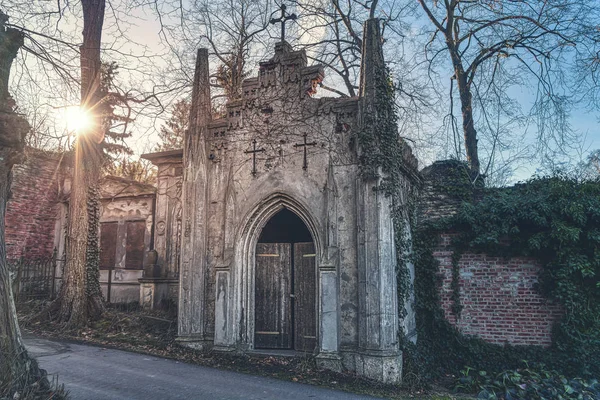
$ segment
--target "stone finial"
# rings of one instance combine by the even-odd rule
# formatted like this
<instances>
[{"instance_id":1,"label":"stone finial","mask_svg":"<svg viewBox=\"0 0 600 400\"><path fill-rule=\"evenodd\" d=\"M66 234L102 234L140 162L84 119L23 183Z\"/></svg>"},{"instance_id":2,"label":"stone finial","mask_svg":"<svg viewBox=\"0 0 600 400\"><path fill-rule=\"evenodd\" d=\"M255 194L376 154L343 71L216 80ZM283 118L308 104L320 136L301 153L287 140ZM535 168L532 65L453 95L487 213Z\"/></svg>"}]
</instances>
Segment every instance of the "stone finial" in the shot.
<instances>
[{"instance_id":1,"label":"stone finial","mask_svg":"<svg viewBox=\"0 0 600 400\"><path fill-rule=\"evenodd\" d=\"M189 133L192 135L197 134L199 128L207 125L211 118L211 100L210 87L209 72L208 49L202 48L198 49L195 69L190 116Z\"/></svg>"},{"instance_id":2,"label":"stone finial","mask_svg":"<svg viewBox=\"0 0 600 400\"><path fill-rule=\"evenodd\" d=\"M368 101L374 98L377 85L377 78L382 75L375 72L385 66L383 57L382 42L378 19L369 19L364 23L363 37L362 60L360 79L360 96Z\"/></svg>"}]
</instances>

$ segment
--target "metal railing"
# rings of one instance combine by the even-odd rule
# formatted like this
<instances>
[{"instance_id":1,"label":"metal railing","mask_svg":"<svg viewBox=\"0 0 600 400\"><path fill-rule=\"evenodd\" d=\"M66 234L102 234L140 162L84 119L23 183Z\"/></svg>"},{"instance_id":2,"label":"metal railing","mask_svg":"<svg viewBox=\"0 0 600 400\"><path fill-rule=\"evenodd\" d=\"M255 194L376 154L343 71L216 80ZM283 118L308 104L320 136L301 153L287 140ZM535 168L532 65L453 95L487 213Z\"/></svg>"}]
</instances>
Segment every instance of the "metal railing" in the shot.
<instances>
[{"instance_id":1,"label":"metal railing","mask_svg":"<svg viewBox=\"0 0 600 400\"><path fill-rule=\"evenodd\" d=\"M8 260L9 269L13 277L13 292L16 303L20 303L35 299L52 299L55 297L57 288L56 282L57 278L57 262L61 261L56 258L56 253L50 257L29 259L22 257L17 260Z\"/></svg>"}]
</instances>

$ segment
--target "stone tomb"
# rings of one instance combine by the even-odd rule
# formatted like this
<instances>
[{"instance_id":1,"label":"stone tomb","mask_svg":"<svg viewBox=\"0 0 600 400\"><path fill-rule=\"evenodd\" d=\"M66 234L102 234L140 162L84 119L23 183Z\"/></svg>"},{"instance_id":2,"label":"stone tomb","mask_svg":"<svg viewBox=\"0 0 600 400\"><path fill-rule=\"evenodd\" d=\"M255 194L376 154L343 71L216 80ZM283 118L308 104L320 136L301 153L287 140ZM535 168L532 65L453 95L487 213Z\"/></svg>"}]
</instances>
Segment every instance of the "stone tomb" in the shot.
<instances>
[{"instance_id":1,"label":"stone tomb","mask_svg":"<svg viewBox=\"0 0 600 400\"><path fill-rule=\"evenodd\" d=\"M401 353L398 346L398 334L403 327L414 327L413 314L400 321L397 301L396 256L389 198L375 190L379 181L360 178L356 136L377 86L366 72L382 62L378 23L374 19L366 24L360 94L358 98L315 98L315 93L324 76L322 65L307 66L306 53L292 49L287 42L276 43L273 58L260 64L258 77L244 80L242 98L227 103L225 115L213 118L211 112L208 51L199 49L193 90L190 127L185 139L181 188L181 234L163 236L168 240L180 240L178 268L164 267L178 271L180 280L178 341L190 347L226 351L285 350L315 354L321 366L337 370L346 369L380 381L394 383L401 379ZM417 161L408 153L405 164L410 166L404 173L406 191L413 183ZM156 225L171 225L167 211L160 209L160 186L156 214ZM160 263L169 263L158 249Z\"/></svg>"},{"instance_id":2,"label":"stone tomb","mask_svg":"<svg viewBox=\"0 0 600 400\"><path fill-rule=\"evenodd\" d=\"M152 242L153 208L156 190L154 186L123 178L112 176L104 176L100 182L101 207L100 228L100 283L104 298L111 303L125 303L140 300L140 286L139 279L142 275L144 265Z\"/></svg>"}]
</instances>

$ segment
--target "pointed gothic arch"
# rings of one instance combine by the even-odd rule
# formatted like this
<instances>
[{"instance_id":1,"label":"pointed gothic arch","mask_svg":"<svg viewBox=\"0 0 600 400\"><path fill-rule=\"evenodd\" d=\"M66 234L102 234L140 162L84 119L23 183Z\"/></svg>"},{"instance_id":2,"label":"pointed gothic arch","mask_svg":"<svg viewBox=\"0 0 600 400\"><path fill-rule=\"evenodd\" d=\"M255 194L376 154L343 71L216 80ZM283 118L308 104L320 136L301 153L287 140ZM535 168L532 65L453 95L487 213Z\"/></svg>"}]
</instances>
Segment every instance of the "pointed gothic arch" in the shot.
<instances>
[{"instance_id":1,"label":"pointed gothic arch","mask_svg":"<svg viewBox=\"0 0 600 400\"><path fill-rule=\"evenodd\" d=\"M235 333L247 349L255 349L255 293L256 271L256 249L261 233L269 221L278 213L284 209L291 211L303 222L313 239L316 257L315 269L318 269L319 258L322 253L322 239L314 217L303 204L287 194L278 192L271 195L262 200L249 211L242 224L237 236L239 245L236 250L234 275L236 292L235 297L235 320L240 322L237 326L239 331ZM315 287L318 288L318 274L315 274ZM318 322L316 336L319 337ZM319 319L318 310L315 319ZM315 293L316 298L318 303L318 293ZM320 309L317 305L316 310Z\"/></svg>"}]
</instances>

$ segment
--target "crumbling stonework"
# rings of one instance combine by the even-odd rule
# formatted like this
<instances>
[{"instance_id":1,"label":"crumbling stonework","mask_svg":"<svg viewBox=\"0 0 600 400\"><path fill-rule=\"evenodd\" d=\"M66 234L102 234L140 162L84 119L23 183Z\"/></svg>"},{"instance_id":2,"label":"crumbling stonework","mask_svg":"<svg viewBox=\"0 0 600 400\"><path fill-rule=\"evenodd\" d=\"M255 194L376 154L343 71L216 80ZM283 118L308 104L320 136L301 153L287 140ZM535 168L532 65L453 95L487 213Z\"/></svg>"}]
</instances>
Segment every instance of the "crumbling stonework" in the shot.
<instances>
[{"instance_id":1,"label":"crumbling stonework","mask_svg":"<svg viewBox=\"0 0 600 400\"><path fill-rule=\"evenodd\" d=\"M241 98L227 103L224 117L215 120L211 114L208 52L202 48L198 54L192 100L190 125L181 159L174 151L143 156L159 166L155 235L158 269L180 279L178 341L194 348L249 352L262 347L314 352L321 367L350 370L360 375L391 383L400 381L402 360L398 344L400 326L414 327L412 312L401 322L397 302L396 255L390 198L376 189L380 181L361 177L356 136L363 127L361 114L371 109L377 82L363 77L360 98L314 98L319 83L325 78L322 66L308 66L305 52L293 50L287 42L279 42L271 60L261 63L258 76L244 80ZM378 23L374 20L367 22L362 74L382 64ZM406 167L401 198L407 198L416 173L414 157L407 152ZM183 167L183 177L176 172Z\"/></svg>"},{"instance_id":2,"label":"crumbling stonework","mask_svg":"<svg viewBox=\"0 0 600 400\"><path fill-rule=\"evenodd\" d=\"M141 285L140 303L145 307L155 308L165 301L177 303L179 292L179 272L181 252L182 230L182 215L181 198L183 171L182 160L183 150L173 150L158 153L148 154L141 156L156 165L158 169L158 174L154 216L153 249L156 253L156 260L148 264L140 281Z\"/></svg>"},{"instance_id":3,"label":"crumbling stonework","mask_svg":"<svg viewBox=\"0 0 600 400\"><path fill-rule=\"evenodd\" d=\"M101 205L100 230L100 281L104 298L113 303L136 302L140 300L140 284L138 280L142 278L145 260L151 247L152 239L155 190L153 186L122 178L112 176L108 176L101 179L100 184Z\"/></svg>"}]
</instances>

